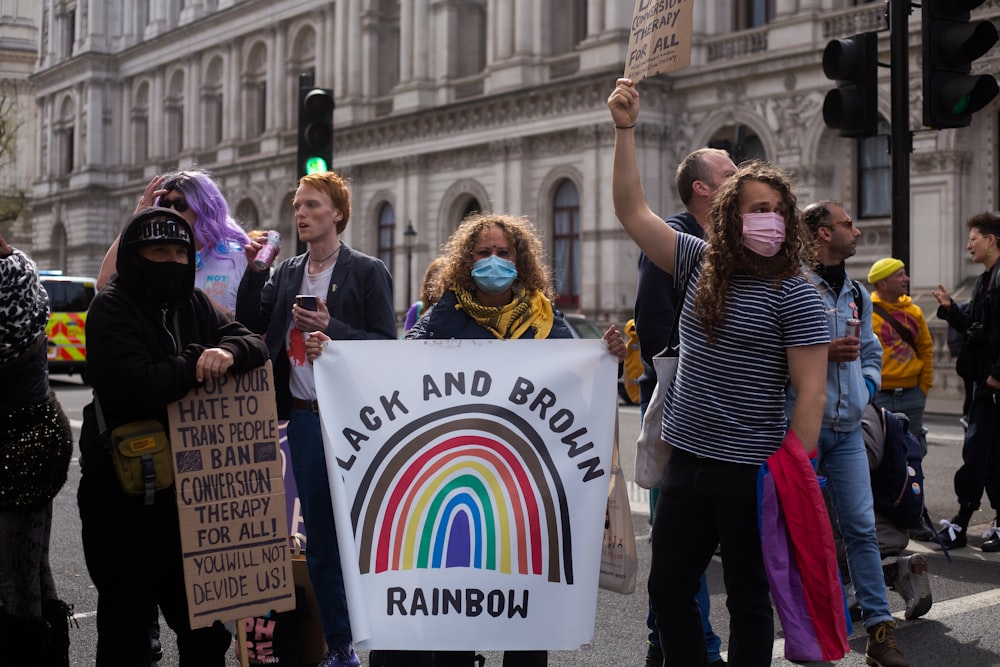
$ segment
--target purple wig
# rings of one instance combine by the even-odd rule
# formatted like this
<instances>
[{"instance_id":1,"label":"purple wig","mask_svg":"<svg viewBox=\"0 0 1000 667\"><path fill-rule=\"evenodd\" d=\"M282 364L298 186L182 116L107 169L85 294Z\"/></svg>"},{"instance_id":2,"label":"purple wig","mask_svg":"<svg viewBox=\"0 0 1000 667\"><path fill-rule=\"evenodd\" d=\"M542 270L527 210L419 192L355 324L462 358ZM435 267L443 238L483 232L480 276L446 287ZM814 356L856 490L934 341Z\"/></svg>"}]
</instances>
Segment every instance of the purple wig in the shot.
<instances>
[{"instance_id":1,"label":"purple wig","mask_svg":"<svg viewBox=\"0 0 1000 667\"><path fill-rule=\"evenodd\" d=\"M167 176L161 187L164 190L181 192L196 217L193 227L195 236L202 246L201 252L207 255L219 256L218 247L221 242L230 241L242 246L249 243L249 236L230 215L227 203L214 181L206 171L200 170L178 172Z\"/></svg>"}]
</instances>

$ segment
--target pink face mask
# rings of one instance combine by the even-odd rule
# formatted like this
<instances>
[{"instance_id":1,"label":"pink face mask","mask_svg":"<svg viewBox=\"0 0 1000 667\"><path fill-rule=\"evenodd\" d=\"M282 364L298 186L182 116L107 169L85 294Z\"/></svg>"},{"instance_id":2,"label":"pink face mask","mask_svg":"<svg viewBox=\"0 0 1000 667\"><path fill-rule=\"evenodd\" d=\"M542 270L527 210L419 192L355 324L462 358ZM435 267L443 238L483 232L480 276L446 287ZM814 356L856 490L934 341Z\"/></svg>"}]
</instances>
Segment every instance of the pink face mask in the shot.
<instances>
[{"instance_id":1,"label":"pink face mask","mask_svg":"<svg viewBox=\"0 0 1000 667\"><path fill-rule=\"evenodd\" d=\"M766 213L753 213L743 214L743 242L746 248L755 253L764 257L772 257L780 251L785 239L785 222L782 215L772 212Z\"/></svg>"}]
</instances>

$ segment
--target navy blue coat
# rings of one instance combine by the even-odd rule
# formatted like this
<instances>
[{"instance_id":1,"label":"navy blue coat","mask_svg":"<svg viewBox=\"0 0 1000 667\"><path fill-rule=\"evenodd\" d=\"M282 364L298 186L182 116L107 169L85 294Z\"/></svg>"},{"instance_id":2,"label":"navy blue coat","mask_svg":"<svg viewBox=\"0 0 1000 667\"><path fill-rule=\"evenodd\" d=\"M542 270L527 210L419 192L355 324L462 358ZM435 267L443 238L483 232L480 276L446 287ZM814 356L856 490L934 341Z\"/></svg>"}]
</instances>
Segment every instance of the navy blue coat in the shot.
<instances>
[{"instance_id":1,"label":"navy blue coat","mask_svg":"<svg viewBox=\"0 0 1000 667\"><path fill-rule=\"evenodd\" d=\"M456 310L457 298L453 290L449 290L441 298L414 326L407 335L406 339L495 339L494 334L480 325L463 310ZM552 328L547 338L553 339L564 338L572 338L572 333L562 314L554 309L554 320ZM520 338L531 337L532 329L528 329Z\"/></svg>"},{"instance_id":2,"label":"navy blue coat","mask_svg":"<svg viewBox=\"0 0 1000 667\"><path fill-rule=\"evenodd\" d=\"M331 317L325 333L333 340L395 339L397 334L392 301L392 278L382 261L352 249L344 243L335 265L325 299ZM256 272L248 267L240 284L237 297L236 319L252 331L266 335L266 342L274 369L277 410L280 418L288 418L291 405L291 396L289 387L290 367L285 347L286 334L291 323L291 308L300 289L307 262L307 253L283 261L269 279L266 272Z\"/></svg>"}]
</instances>

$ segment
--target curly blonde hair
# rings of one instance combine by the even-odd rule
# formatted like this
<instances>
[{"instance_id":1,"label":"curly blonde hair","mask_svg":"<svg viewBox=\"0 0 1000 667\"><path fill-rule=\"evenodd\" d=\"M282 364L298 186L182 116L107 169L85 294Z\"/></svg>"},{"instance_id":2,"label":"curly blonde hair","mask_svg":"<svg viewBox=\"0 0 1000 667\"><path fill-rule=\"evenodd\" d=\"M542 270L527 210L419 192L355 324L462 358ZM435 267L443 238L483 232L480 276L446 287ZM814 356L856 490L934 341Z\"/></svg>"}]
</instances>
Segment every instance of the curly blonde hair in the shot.
<instances>
[{"instance_id":1,"label":"curly blonde hair","mask_svg":"<svg viewBox=\"0 0 1000 667\"><path fill-rule=\"evenodd\" d=\"M694 312L699 318L710 342L715 342L715 333L726 319L726 297L734 274L772 278L776 284L785 279L802 273L803 262L807 261L811 246L809 233L803 222L789 174L769 163L754 160L740 166L736 173L720 187L710 212L710 224L706 239L708 246L695 295ZM743 244L741 200L746 184L755 181L769 185L777 191L781 200L779 213L786 219L786 238L781 250L773 257L762 257L747 250Z\"/></svg>"},{"instance_id":2,"label":"curly blonde hair","mask_svg":"<svg viewBox=\"0 0 1000 667\"><path fill-rule=\"evenodd\" d=\"M543 260L542 246L534 227L527 218L493 213L481 213L466 217L444 246L442 255L445 259L445 265L435 278L435 292L439 295L457 286L475 294L477 288L471 276L472 267L475 262L473 252L481 234L488 229L496 227L502 231L510 244L513 252L512 260L515 264L518 273L517 282L530 290L539 290L551 300L555 299L550 269Z\"/></svg>"}]
</instances>

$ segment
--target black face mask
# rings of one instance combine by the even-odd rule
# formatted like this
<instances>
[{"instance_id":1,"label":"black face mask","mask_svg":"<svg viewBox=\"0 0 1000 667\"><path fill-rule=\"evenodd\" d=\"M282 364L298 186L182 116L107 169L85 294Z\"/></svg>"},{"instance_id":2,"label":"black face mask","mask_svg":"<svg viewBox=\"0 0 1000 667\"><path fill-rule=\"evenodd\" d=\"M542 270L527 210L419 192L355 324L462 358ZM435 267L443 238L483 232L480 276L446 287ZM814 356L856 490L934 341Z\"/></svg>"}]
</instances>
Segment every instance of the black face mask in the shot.
<instances>
[{"instance_id":1,"label":"black face mask","mask_svg":"<svg viewBox=\"0 0 1000 667\"><path fill-rule=\"evenodd\" d=\"M136 260L137 276L151 295L162 304L176 304L189 298L193 292L194 282L194 274L189 265L182 264L175 262L155 262L137 255Z\"/></svg>"}]
</instances>

